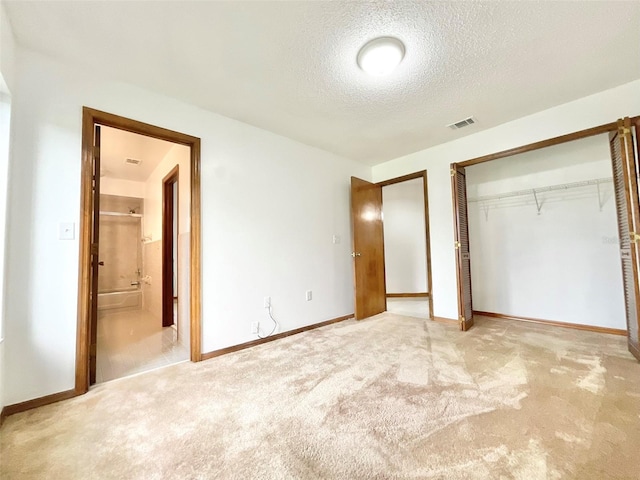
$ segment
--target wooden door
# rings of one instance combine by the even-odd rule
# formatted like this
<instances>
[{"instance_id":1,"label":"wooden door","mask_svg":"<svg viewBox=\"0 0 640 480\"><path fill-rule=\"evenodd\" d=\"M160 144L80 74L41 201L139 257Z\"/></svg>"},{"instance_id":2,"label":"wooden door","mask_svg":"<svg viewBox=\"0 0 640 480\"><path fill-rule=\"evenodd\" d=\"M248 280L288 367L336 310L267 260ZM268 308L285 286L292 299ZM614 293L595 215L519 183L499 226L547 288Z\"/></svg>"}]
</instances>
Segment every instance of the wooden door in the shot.
<instances>
[{"instance_id":1,"label":"wooden door","mask_svg":"<svg viewBox=\"0 0 640 480\"><path fill-rule=\"evenodd\" d=\"M90 323L89 374L89 385L95 384L96 380L97 340L98 314L98 281L99 257L99 235L100 213L100 126L96 124L94 128L93 169L92 208L93 213L92 218L91 253L90 308Z\"/></svg>"},{"instance_id":2,"label":"wooden door","mask_svg":"<svg viewBox=\"0 0 640 480\"><path fill-rule=\"evenodd\" d=\"M351 208L353 235L353 250L355 285L355 319L362 319L386 311L386 297L383 230L382 209L382 187L355 177L351 177Z\"/></svg>"},{"instance_id":3,"label":"wooden door","mask_svg":"<svg viewBox=\"0 0 640 480\"><path fill-rule=\"evenodd\" d=\"M473 316L470 259L467 206L466 178L464 168L452 163L451 168L453 203L454 216L456 264L458 299L459 322L461 330L465 331L471 328L474 322Z\"/></svg>"},{"instance_id":4,"label":"wooden door","mask_svg":"<svg viewBox=\"0 0 640 480\"><path fill-rule=\"evenodd\" d=\"M173 187L178 185L179 171L178 164L167 174L163 180L163 211L162 254L162 326L167 327L173 325L175 321L174 314L174 275L175 257L174 252L177 240L174 236L174 223L177 219L178 212L174 209L177 190Z\"/></svg>"},{"instance_id":5,"label":"wooden door","mask_svg":"<svg viewBox=\"0 0 640 480\"><path fill-rule=\"evenodd\" d=\"M638 268L640 232L640 208L638 204L637 163L633 142L634 131L628 118L618 121L618 131L610 133L610 145L613 173L613 177L620 244L620 253L622 268L624 294L628 336L628 346L631 353L640 361L640 345L639 338L640 324L639 317L640 297L639 278L640 274Z\"/></svg>"}]
</instances>

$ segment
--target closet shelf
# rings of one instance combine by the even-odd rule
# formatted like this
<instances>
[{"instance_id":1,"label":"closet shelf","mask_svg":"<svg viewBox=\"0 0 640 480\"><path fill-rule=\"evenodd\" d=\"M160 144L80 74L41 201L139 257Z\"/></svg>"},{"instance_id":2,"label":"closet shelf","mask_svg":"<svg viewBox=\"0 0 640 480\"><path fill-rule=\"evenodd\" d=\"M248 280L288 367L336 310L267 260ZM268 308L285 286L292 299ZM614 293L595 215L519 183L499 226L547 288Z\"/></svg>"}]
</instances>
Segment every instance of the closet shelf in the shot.
<instances>
[{"instance_id":1,"label":"closet shelf","mask_svg":"<svg viewBox=\"0 0 640 480\"><path fill-rule=\"evenodd\" d=\"M482 196L467 199L469 203L484 202L494 200L499 200L507 198L511 198L521 196L536 196L536 194L554 191L558 191L589 186L597 186L612 182L612 177L603 178L567 183L534 188L502 193L500 194Z\"/></svg>"},{"instance_id":2,"label":"closet shelf","mask_svg":"<svg viewBox=\"0 0 640 480\"><path fill-rule=\"evenodd\" d=\"M609 177L566 183L534 188L477 197L468 199L468 203L479 203L485 214L485 220L488 220L488 212L490 207L497 208L498 206L497 201L519 197L532 197L535 204L538 215L540 215L542 207L546 199L539 196L541 193L564 191L591 186L595 186L597 189L598 205L601 212L607 198L606 194L602 192L600 186L608 183L612 183L613 179Z\"/></svg>"}]
</instances>

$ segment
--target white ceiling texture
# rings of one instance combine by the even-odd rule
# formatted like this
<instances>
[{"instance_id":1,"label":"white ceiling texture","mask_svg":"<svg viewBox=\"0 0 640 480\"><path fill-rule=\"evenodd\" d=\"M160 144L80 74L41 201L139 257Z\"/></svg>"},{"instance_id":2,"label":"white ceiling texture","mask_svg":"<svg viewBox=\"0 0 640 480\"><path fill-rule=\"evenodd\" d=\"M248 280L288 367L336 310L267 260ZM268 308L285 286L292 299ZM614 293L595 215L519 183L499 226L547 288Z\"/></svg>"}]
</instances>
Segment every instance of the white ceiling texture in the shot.
<instances>
[{"instance_id":1,"label":"white ceiling texture","mask_svg":"<svg viewBox=\"0 0 640 480\"><path fill-rule=\"evenodd\" d=\"M299 1L216 2L8 1L6 5L18 44L108 75L300 141L372 165L460 137L557 105L640 78L640 2L517 1L463 2L343 1L321 2ZM389 77L369 77L357 67L356 57L361 45L378 36L395 36L407 46L404 60ZM455 132L444 125L474 114L477 124Z\"/></svg>"}]
</instances>

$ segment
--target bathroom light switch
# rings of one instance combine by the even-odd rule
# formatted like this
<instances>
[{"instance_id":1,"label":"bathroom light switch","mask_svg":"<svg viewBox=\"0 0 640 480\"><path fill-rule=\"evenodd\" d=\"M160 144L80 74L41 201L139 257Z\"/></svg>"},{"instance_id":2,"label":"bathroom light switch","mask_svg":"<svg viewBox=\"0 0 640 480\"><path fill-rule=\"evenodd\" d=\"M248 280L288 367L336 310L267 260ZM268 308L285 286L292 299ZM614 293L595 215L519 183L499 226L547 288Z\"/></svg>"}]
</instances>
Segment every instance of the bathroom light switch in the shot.
<instances>
[{"instance_id":1,"label":"bathroom light switch","mask_svg":"<svg viewBox=\"0 0 640 480\"><path fill-rule=\"evenodd\" d=\"M72 222L60 222L58 225L58 238L61 240L73 240L75 237L75 224Z\"/></svg>"}]
</instances>

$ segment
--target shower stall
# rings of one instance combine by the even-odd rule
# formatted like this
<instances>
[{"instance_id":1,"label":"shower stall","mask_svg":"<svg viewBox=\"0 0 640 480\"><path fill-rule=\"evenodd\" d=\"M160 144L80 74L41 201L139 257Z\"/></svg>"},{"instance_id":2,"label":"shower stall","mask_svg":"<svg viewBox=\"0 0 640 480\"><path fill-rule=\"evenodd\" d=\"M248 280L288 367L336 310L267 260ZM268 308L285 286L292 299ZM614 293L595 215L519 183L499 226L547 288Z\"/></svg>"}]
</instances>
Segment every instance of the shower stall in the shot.
<instances>
[{"instance_id":1,"label":"shower stall","mask_svg":"<svg viewBox=\"0 0 640 480\"><path fill-rule=\"evenodd\" d=\"M98 292L98 310L102 311L114 309L141 309L143 305L141 284L143 275L142 248L143 222L143 199L137 198L100 194L100 226Z\"/></svg>"}]
</instances>

